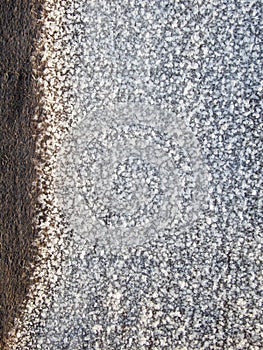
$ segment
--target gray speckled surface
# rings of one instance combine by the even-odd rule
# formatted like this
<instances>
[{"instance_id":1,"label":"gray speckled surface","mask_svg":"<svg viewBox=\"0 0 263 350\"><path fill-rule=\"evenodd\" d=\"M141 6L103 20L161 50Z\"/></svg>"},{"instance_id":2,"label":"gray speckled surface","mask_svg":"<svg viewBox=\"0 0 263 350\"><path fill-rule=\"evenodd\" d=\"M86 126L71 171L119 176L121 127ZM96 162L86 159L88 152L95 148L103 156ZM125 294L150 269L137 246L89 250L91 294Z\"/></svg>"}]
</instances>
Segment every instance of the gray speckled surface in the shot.
<instances>
[{"instance_id":1,"label":"gray speckled surface","mask_svg":"<svg viewBox=\"0 0 263 350\"><path fill-rule=\"evenodd\" d=\"M198 217L205 206L209 189L209 174L201 155L199 144L191 130L184 125L182 118L173 113L166 112L153 105L122 103L108 109L98 109L79 124L63 142L63 147L58 156L55 177L56 196L70 226L87 245L95 245L101 248L118 251L122 248L136 246L162 235L165 230L174 233L184 226L187 230Z\"/></svg>"},{"instance_id":2,"label":"gray speckled surface","mask_svg":"<svg viewBox=\"0 0 263 350\"><path fill-rule=\"evenodd\" d=\"M18 349L263 349L262 202L262 5L260 1L75 1L46 2L46 17L42 40L46 44L44 54L48 64L39 84L46 95L44 105L53 141L43 151L50 155L44 179L48 178L49 170L55 171L49 193L42 194L41 203L54 199L54 209L50 208L55 226L46 221L39 226L50 229L49 257L38 273L47 276L46 289L36 288L28 305L22 322L18 324L12 347ZM168 144L160 146L158 136L167 133ZM127 172L127 181L123 181L122 170ZM149 134L154 141L146 141ZM123 104L127 110L120 113ZM88 165L94 154L94 163ZM141 111L149 106L145 115ZM197 192L198 206L194 201ZM61 151L55 152L57 144Z\"/></svg>"}]
</instances>

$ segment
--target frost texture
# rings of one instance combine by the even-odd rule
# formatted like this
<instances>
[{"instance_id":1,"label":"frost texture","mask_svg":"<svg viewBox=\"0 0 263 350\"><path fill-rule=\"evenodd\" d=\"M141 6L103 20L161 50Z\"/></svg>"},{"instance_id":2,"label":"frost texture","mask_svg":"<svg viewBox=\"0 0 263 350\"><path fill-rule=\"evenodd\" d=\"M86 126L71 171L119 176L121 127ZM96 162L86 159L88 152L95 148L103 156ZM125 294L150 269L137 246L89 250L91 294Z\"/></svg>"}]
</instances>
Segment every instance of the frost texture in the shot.
<instances>
[{"instance_id":1,"label":"frost texture","mask_svg":"<svg viewBox=\"0 0 263 350\"><path fill-rule=\"evenodd\" d=\"M57 196L71 228L79 235L86 238L91 244L106 245L112 248L142 244L162 231L167 230L174 230L179 226L188 225L197 218L198 214L206 195L208 175L202 162L199 147L194 135L181 119L174 114L160 109L156 106L130 103L117 105L111 108L98 109L79 124L65 140L59 155L56 174Z\"/></svg>"}]
</instances>

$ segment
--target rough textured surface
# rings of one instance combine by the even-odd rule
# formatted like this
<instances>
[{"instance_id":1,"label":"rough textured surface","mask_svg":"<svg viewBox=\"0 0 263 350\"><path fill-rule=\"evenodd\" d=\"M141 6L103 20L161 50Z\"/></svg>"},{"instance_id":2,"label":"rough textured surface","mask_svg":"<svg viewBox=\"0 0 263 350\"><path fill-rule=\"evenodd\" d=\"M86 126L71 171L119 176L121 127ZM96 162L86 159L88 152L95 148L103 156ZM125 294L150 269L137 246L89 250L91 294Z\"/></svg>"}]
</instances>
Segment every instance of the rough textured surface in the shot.
<instances>
[{"instance_id":1,"label":"rough textured surface","mask_svg":"<svg viewBox=\"0 0 263 350\"><path fill-rule=\"evenodd\" d=\"M185 126L182 120L175 114L165 112L156 106L130 103L117 105L107 110L99 109L80 123L63 143L63 149L58 155L58 163L56 168L55 181L56 194L60 205L66 216L71 228L88 243L106 247L110 249L119 249L123 246L135 246L155 238L166 230L176 232L181 225L188 228L198 215L205 203L207 195L209 177L201 156L198 143L190 129Z\"/></svg>"},{"instance_id":2,"label":"rough textured surface","mask_svg":"<svg viewBox=\"0 0 263 350\"><path fill-rule=\"evenodd\" d=\"M22 320L18 321L12 344L13 349L257 349L263 348L262 329L262 190L262 125L261 24L262 6L259 1L113 1L89 1L46 1L45 23L39 50L45 50L46 70L39 80L39 88L45 93L44 108L46 116L48 142L40 143L39 152L45 152L47 160L44 166L44 180L50 182L40 199L49 216L41 221L39 228L45 232L42 241L46 242L42 267L37 273L40 282L32 290L32 297ZM187 146L187 152L198 145L207 171L208 184L205 204L196 220L172 230L165 228L139 244L121 245L117 251L112 248L114 239L107 245L96 228L95 236L99 242L90 238L90 226L80 230L67 224L67 210L72 209L77 221L83 219L83 213L78 213L72 202L61 208L56 186L56 167L62 159L58 156L67 150L67 143L61 140L75 127L83 129L80 140L95 113L101 109L109 111L122 104L151 105L155 111L164 111L163 123L167 123L172 115L190 128L195 143ZM96 199L96 192L103 193L112 182L133 195L121 181L120 176L110 181L110 169L102 165L84 168L79 162L80 177L69 178L69 188L83 189L83 179L91 177L96 190L82 192L82 200L94 201L93 219L98 228L98 214L112 197L107 194ZM116 129L116 138L109 136L117 117L108 112L101 120L98 112L98 125L108 125L110 132L96 131L94 142L87 154L94 149L94 156L105 160L99 153L104 136L114 142L133 132L128 126L122 133L120 124ZM144 177L157 184L166 178L148 174L154 167L154 160L148 168L145 162L140 167L136 160L137 167L128 178L133 178L130 184ZM109 221L103 213L104 225L131 223L126 214ZM134 159L130 161L129 148L124 147L123 168L132 170ZM77 140L69 154L75 167L76 148L80 147ZM134 124L134 112L124 114L130 125ZM147 153L147 163L154 146L150 144ZM132 203L127 202L127 207L137 215ZM148 216L143 209L141 220ZM189 167L193 166L193 159L189 157ZM182 186L182 199L187 187ZM158 125L158 133L164 130ZM173 147L168 144L168 153ZM118 146L112 150L121 151Z\"/></svg>"},{"instance_id":3,"label":"rough textured surface","mask_svg":"<svg viewBox=\"0 0 263 350\"><path fill-rule=\"evenodd\" d=\"M27 295L32 271L30 264L34 259L34 251L31 246L37 233L31 224L35 214L35 208L37 200L37 192L33 183L37 178L34 165L35 149L35 140L31 137L35 132L35 126L33 122L34 111L39 101L34 92L34 83L30 58L34 49L34 41L36 37L38 25L38 18L41 14L41 1L17 0L15 1L0 1L0 8L0 348L4 347L4 341L10 328L13 324L14 319L21 310L21 305Z\"/></svg>"}]
</instances>

